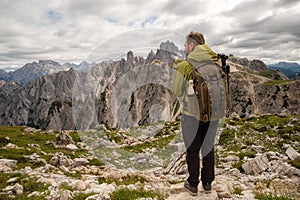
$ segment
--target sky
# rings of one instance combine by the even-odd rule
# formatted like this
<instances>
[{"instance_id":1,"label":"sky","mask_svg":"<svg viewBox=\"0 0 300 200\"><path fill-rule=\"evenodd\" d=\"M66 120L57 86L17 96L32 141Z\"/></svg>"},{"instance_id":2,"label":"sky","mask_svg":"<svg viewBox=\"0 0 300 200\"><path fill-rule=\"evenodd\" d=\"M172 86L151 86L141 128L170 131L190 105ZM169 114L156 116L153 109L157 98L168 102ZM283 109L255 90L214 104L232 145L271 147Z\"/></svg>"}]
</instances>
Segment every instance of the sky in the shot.
<instances>
[{"instance_id":1,"label":"sky","mask_svg":"<svg viewBox=\"0 0 300 200\"><path fill-rule=\"evenodd\" d=\"M242 57L261 60L268 64L284 61L300 63L300 0L294 0L204 0L162 0L158 1L138 0L55 0L48 1L42 0L0 0L0 69L11 70L21 67L27 63L40 60L54 60L62 64L68 62L78 64L84 60L92 61L94 55L104 58L117 58L119 54L125 53L130 50L144 51L159 47L160 42L168 40L173 41L182 50L185 35L191 31L199 31L203 33L207 43L215 52Z\"/></svg>"}]
</instances>

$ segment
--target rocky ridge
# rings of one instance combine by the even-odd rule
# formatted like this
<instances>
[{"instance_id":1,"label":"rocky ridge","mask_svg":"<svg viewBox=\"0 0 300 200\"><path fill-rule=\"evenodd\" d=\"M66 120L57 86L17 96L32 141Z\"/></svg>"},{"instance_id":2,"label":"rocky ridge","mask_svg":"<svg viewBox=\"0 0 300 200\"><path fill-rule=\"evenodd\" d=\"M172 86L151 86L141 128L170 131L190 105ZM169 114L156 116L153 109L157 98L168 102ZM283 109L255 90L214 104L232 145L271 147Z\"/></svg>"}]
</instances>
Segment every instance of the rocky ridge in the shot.
<instances>
[{"instance_id":1,"label":"rocky ridge","mask_svg":"<svg viewBox=\"0 0 300 200\"><path fill-rule=\"evenodd\" d=\"M297 63L280 62L276 64L272 64L268 65L268 68L272 70L278 70L282 71L285 75L291 79L299 79L300 71L300 65Z\"/></svg>"},{"instance_id":2,"label":"rocky ridge","mask_svg":"<svg viewBox=\"0 0 300 200\"><path fill-rule=\"evenodd\" d=\"M45 75L48 75L60 72L61 71L66 71L70 69L71 68L81 71L87 70L91 67L94 66L94 63L89 64L85 61L83 61L78 65L71 63L60 64L60 63L50 60L39 60L38 62L34 61L35 62L25 64L24 66L14 71L7 72L3 70L0 70L0 80L7 82L14 82L20 84L25 84L32 80L36 80Z\"/></svg>"},{"instance_id":3,"label":"rocky ridge","mask_svg":"<svg viewBox=\"0 0 300 200\"><path fill-rule=\"evenodd\" d=\"M24 85L15 84L2 81L0 87L0 108L1 114L0 125L24 125L44 129L51 129L60 130L89 128L98 124L104 124L111 127L122 126L125 122L130 122L130 126L146 124L159 120L166 121L173 119L178 107L172 91L172 82L174 70L170 65L180 54L176 46L167 41L163 43L156 53L150 52L147 58L135 56L133 52L128 52L127 58L116 61L108 61L97 64L93 63L90 70L77 71L72 68L68 71L63 71L53 74L42 76L37 80L33 80ZM283 80L287 78L278 74L272 75L265 73L266 65L259 61L249 61L245 59L237 59L231 58L228 63L232 69L230 83L231 106L229 114L237 113L241 117L249 116L253 114L278 114L282 112L299 113L300 109L299 96L300 86L299 81ZM129 111L130 115L122 116ZM87 66L87 62L81 65Z\"/></svg>"}]
</instances>

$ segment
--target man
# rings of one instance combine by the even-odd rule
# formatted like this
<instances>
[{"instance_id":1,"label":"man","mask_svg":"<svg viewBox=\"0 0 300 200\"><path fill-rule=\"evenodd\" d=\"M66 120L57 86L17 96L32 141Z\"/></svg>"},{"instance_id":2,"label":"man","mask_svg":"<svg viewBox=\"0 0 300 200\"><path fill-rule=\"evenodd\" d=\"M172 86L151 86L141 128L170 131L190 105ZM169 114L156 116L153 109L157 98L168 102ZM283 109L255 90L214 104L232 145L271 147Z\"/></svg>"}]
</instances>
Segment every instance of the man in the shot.
<instances>
[{"instance_id":1,"label":"man","mask_svg":"<svg viewBox=\"0 0 300 200\"><path fill-rule=\"evenodd\" d=\"M178 61L176 71L174 78L173 91L176 96L181 98L183 103L182 122L182 130L184 143L187 149L186 156L186 160L189 176L184 186L192 195L197 195L198 192L199 176L200 161L199 156L200 148L203 157L202 162L203 166L201 170L201 179L202 185L205 191L211 191L211 184L215 177L214 164L214 143L218 122L218 120L214 121L207 121L195 114L184 105L188 103L188 93L187 95L188 88L191 83L190 80L193 80L193 65L187 61L192 60L196 62L213 62L219 64L218 55L211 50L205 43L204 36L198 32L191 32L186 36L186 40L184 45L185 49L184 49L187 59L183 61Z\"/></svg>"}]
</instances>

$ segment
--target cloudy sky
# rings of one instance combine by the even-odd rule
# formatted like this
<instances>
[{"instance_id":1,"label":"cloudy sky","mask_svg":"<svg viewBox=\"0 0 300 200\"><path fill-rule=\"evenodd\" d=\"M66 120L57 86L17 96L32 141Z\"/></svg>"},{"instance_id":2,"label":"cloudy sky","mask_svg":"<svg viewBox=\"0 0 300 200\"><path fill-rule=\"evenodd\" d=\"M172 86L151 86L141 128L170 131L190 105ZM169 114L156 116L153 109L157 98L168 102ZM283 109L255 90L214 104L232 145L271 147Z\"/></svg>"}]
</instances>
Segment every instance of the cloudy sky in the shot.
<instances>
[{"instance_id":1,"label":"cloudy sky","mask_svg":"<svg viewBox=\"0 0 300 200\"><path fill-rule=\"evenodd\" d=\"M177 0L162 0L158 1L140 0L57 0L46 1L42 0L0 0L0 69L17 68L34 61L49 59L62 63L69 62L78 63L89 58L97 52L105 52L107 57L115 52L121 53L132 49L144 49L158 48L159 44L167 39L173 40L178 47L183 49L183 36L192 30L203 32L206 38L206 42L217 52L229 54L250 59L260 59L268 64L280 61L300 62L300 0L210 0L191 0L187 1Z\"/></svg>"}]
</instances>

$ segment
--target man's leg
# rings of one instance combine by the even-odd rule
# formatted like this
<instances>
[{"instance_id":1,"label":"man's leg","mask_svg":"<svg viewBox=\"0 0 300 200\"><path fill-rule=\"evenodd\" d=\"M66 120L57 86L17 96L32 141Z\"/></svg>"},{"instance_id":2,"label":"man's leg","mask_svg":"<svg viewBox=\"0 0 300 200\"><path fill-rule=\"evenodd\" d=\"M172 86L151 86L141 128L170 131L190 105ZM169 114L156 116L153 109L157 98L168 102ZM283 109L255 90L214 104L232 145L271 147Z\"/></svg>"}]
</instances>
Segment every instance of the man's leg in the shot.
<instances>
[{"instance_id":1,"label":"man's leg","mask_svg":"<svg viewBox=\"0 0 300 200\"><path fill-rule=\"evenodd\" d=\"M214 164L215 160L214 155L214 147L207 155L203 157L202 163L203 165L201 171L201 181L203 184L208 183L210 183L214 180L215 176L215 169Z\"/></svg>"},{"instance_id":2,"label":"man's leg","mask_svg":"<svg viewBox=\"0 0 300 200\"><path fill-rule=\"evenodd\" d=\"M199 179L200 161L199 156L200 146L198 147L195 145L191 145L187 151L186 159L189 175L188 179L187 179L191 186L197 187L199 183Z\"/></svg>"},{"instance_id":3,"label":"man's leg","mask_svg":"<svg viewBox=\"0 0 300 200\"><path fill-rule=\"evenodd\" d=\"M200 161L199 157L200 147L201 135L198 130L199 122L198 120L193 117L185 115L183 117L182 125L182 129L183 135L185 139L185 143L187 150L186 155L187 169L188 167L189 176L187 180L192 187L197 187L199 183L199 175Z\"/></svg>"},{"instance_id":4,"label":"man's leg","mask_svg":"<svg viewBox=\"0 0 300 200\"><path fill-rule=\"evenodd\" d=\"M213 181L215 177L215 168L214 164L215 162L214 151L215 137L217 129L218 123L218 121L213 121L209 123L209 126L206 126L206 130L203 134L201 140L202 140L201 151L203 160L202 161L203 167L202 165L201 174L201 181L203 185L203 186L208 183L210 184ZM205 130L204 127L203 130Z\"/></svg>"}]
</instances>

